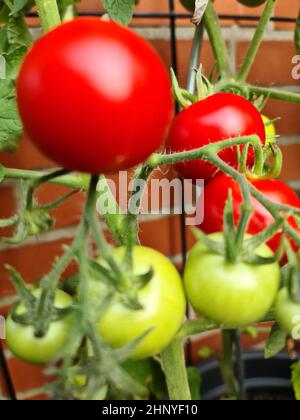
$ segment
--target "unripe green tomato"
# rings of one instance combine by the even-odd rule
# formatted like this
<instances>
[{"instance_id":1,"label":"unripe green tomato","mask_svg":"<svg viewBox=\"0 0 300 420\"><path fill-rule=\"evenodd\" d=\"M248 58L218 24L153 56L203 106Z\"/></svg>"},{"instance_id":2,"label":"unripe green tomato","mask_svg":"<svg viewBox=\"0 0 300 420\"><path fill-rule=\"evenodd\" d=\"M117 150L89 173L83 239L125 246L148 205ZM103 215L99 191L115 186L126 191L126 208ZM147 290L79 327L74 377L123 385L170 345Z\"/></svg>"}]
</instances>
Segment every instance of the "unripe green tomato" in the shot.
<instances>
[{"instance_id":1,"label":"unripe green tomato","mask_svg":"<svg viewBox=\"0 0 300 420\"><path fill-rule=\"evenodd\" d=\"M265 0L238 0L238 2L245 6L250 7L257 7L265 3L267 1Z\"/></svg>"},{"instance_id":2,"label":"unripe green tomato","mask_svg":"<svg viewBox=\"0 0 300 420\"><path fill-rule=\"evenodd\" d=\"M55 359L59 354L67 342L74 324L74 318L73 314L69 315L62 319L51 323L49 328L44 337L40 338L35 337L34 332L34 327L20 324L14 321L11 314L7 318L6 324L7 340L8 347L15 356L24 361L31 364L46 364ZM63 309L69 307L73 304L73 298L61 290L57 290L55 300L55 307ZM16 308L16 312L19 316L26 312L24 304L20 303ZM39 288L32 293L37 297L41 294Z\"/></svg>"},{"instance_id":3,"label":"unripe green tomato","mask_svg":"<svg viewBox=\"0 0 300 420\"><path fill-rule=\"evenodd\" d=\"M253 324L261 320L271 308L275 300L280 285L280 268L278 263L259 265L246 263L238 260L234 263L228 263L223 255L218 254L210 249L202 242L198 242L189 254L184 275L184 280L187 297L196 312L204 316L222 327L231 328L236 328ZM254 252L260 256L266 258L275 255L267 245L262 245ZM224 242L224 233L217 233L208 236L218 242Z\"/></svg>"},{"instance_id":4,"label":"unripe green tomato","mask_svg":"<svg viewBox=\"0 0 300 420\"><path fill-rule=\"evenodd\" d=\"M276 301L275 308L275 313L276 319L279 323L282 329L287 332L287 334L291 335L295 340L300 340L300 304L293 301L290 297L287 288L283 288L279 293Z\"/></svg>"},{"instance_id":5,"label":"unripe green tomato","mask_svg":"<svg viewBox=\"0 0 300 420\"><path fill-rule=\"evenodd\" d=\"M195 10L195 0L180 0L180 3L189 11L194 12Z\"/></svg>"},{"instance_id":6,"label":"unripe green tomato","mask_svg":"<svg viewBox=\"0 0 300 420\"><path fill-rule=\"evenodd\" d=\"M147 358L161 352L167 346L177 333L184 319L186 307L186 301L182 281L176 269L167 257L153 249L135 246L133 250L133 270L136 275L141 275L152 269L154 273L152 278L147 285L138 291L138 300L143 308L139 310L130 309L122 303L120 296L116 296L104 312L99 321L97 328L100 336L113 348L120 348L142 336L147 330L152 329L134 350L130 356L135 359ZM91 280L89 293L91 305L99 307L99 303L105 294L105 287L99 281ZM117 263L121 264L126 252L125 248L117 248L112 252Z\"/></svg>"}]
</instances>

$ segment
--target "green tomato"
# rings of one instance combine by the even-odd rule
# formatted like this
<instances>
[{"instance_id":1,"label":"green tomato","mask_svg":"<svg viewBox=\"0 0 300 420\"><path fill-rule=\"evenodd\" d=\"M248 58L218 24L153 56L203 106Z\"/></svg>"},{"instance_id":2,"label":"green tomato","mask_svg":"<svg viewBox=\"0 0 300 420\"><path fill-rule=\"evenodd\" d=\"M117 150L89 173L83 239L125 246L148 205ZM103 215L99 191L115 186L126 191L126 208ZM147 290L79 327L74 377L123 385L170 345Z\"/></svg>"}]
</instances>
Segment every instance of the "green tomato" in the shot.
<instances>
[{"instance_id":1,"label":"green tomato","mask_svg":"<svg viewBox=\"0 0 300 420\"><path fill-rule=\"evenodd\" d=\"M265 3L267 1L265 0L238 0L238 2L245 6L250 7L257 7Z\"/></svg>"},{"instance_id":2,"label":"green tomato","mask_svg":"<svg viewBox=\"0 0 300 420\"><path fill-rule=\"evenodd\" d=\"M277 320L282 328L283 329L296 340L300 340L300 304L295 302L290 298L289 293L287 288L283 288L279 293L276 301L275 308L275 315Z\"/></svg>"},{"instance_id":3,"label":"green tomato","mask_svg":"<svg viewBox=\"0 0 300 420\"><path fill-rule=\"evenodd\" d=\"M180 0L180 2L188 11L193 12L195 11L195 1L197 0Z\"/></svg>"},{"instance_id":4,"label":"green tomato","mask_svg":"<svg viewBox=\"0 0 300 420\"><path fill-rule=\"evenodd\" d=\"M262 118L265 125L266 132L266 143L268 144L277 142L276 141L276 131L274 123L270 124L267 123L271 122L270 121L270 119L264 115L262 115ZM266 124L268 124L268 125L266 127Z\"/></svg>"},{"instance_id":5,"label":"green tomato","mask_svg":"<svg viewBox=\"0 0 300 420\"><path fill-rule=\"evenodd\" d=\"M45 336L41 338L35 337L33 327L20 324L13 321L11 313L7 318L6 325L7 343L9 348L15 356L24 361L31 364L46 364L48 363L58 356L68 339L74 320L73 315L70 315L56 322L52 322ZM55 300L55 308L66 308L72 305L73 301L72 297L60 290L57 290ZM16 311L18 315L24 314L26 310L24 304L22 303L17 306ZM40 290L36 289L33 293L37 298L40 294Z\"/></svg>"},{"instance_id":6,"label":"green tomato","mask_svg":"<svg viewBox=\"0 0 300 420\"><path fill-rule=\"evenodd\" d=\"M222 255L218 254L199 242L192 250L188 257L184 276L184 280L187 296L195 311L223 327L236 328L252 324L262 319L269 310L274 302L280 283L280 269L278 263L263 265L252 265L239 261L235 263L227 263ZM256 254L263 257L269 257L274 255L268 246L264 245L256 250ZM210 238L220 242L225 240L222 233L209 235Z\"/></svg>"},{"instance_id":7,"label":"green tomato","mask_svg":"<svg viewBox=\"0 0 300 420\"><path fill-rule=\"evenodd\" d=\"M98 326L99 335L113 348L119 348L138 338L149 329L153 328L139 345L134 350L130 357L139 359L149 357L158 353L167 346L177 333L184 319L186 308L186 301L182 281L175 267L165 256L152 249L144 247L133 247L133 260L134 274L139 275L146 273L152 268L155 273L147 285L138 291L138 300L144 309L138 310L133 310L125 306L117 296L101 317ZM104 287L101 283L92 280L90 290L91 304L99 304L104 292ZM125 253L125 248L116 248L114 252L114 257L117 263L122 263Z\"/></svg>"}]
</instances>

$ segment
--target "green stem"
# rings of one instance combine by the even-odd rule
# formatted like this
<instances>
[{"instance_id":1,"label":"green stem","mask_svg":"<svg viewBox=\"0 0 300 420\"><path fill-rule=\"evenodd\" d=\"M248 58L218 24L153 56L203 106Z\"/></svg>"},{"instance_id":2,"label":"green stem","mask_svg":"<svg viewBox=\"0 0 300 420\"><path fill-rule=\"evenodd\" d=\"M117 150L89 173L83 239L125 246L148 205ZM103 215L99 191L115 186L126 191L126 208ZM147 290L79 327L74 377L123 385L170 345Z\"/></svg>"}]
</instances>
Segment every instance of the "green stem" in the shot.
<instances>
[{"instance_id":1,"label":"green stem","mask_svg":"<svg viewBox=\"0 0 300 420\"><path fill-rule=\"evenodd\" d=\"M224 83L222 82L216 87L215 92L227 91L232 89L235 90L239 90L243 94L248 95L252 93L259 95L267 96L266 97L289 102L294 103L300 103L300 93L286 91L279 89L274 89L270 87L263 87L250 85L246 84L242 84L237 82L229 82Z\"/></svg>"},{"instance_id":2,"label":"green stem","mask_svg":"<svg viewBox=\"0 0 300 420\"><path fill-rule=\"evenodd\" d=\"M266 27L269 22L274 10L276 4L276 0L267 0L267 2L254 36L250 45L249 49L244 60L236 80L240 82L246 80L249 73L253 64L258 51L261 44Z\"/></svg>"},{"instance_id":3,"label":"green stem","mask_svg":"<svg viewBox=\"0 0 300 420\"><path fill-rule=\"evenodd\" d=\"M199 64L199 60L201 52L202 44L203 44L204 28L203 22L201 22L201 24L196 26L192 47L190 60L189 67L187 87L187 89L191 94L195 94L196 88L196 71L194 71L198 68Z\"/></svg>"},{"instance_id":4,"label":"green stem","mask_svg":"<svg viewBox=\"0 0 300 420\"><path fill-rule=\"evenodd\" d=\"M70 188L76 189L83 190L87 191L90 179L90 175L81 173L76 174L70 174L52 179L48 180L48 183L64 186ZM13 180L31 180L33 181L38 180L46 175L50 175L54 170L40 171L29 170L9 168L4 168L4 178L8 180L10 179Z\"/></svg>"},{"instance_id":5,"label":"green stem","mask_svg":"<svg viewBox=\"0 0 300 420\"><path fill-rule=\"evenodd\" d=\"M191 396L185 364L184 347L181 339L177 337L171 343L161 354L163 367L164 372L165 372L168 390L170 400L183 400L187 401L191 400Z\"/></svg>"},{"instance_id":6,"label":"green stem","mask_svg":"<svg viewBox=\"0 0 300 420\"><path fill-rule=\"evenodd\" d=\"M233 368L233 347L235 334L235 330L223 330L222 333L222 355L220 363L223 380L227 387L227 393L230 398L237 398L238 392L237 394L236 383Z\"/></svg>"},{"instance_id":7,"label":"green stem","mask_svg":"<svg viewBox=\"0 0 300 420\"><path fill-rule=\"evenodd\" d=\"M226 43L222 34L221 27L219 21L218 16L215 10L212 2L210 1L206 9L203 20L206 29L208 33L213 50L214 54L216 60L219 73L222 78L232 78L232 71L231 67L230 60Z\"/></svg>"},{"instance_id":8,"label":"green stem","mask_svg":"<svg viewBox=\"0 0 300 420\"><path fill-rule=\"evenodd\" d=\"M36 5L41 21L43 32L46 33L57 26L61 23L61 20L58 7L57 2L56 0L35 0Z\"/></svg>"}]
</instances>

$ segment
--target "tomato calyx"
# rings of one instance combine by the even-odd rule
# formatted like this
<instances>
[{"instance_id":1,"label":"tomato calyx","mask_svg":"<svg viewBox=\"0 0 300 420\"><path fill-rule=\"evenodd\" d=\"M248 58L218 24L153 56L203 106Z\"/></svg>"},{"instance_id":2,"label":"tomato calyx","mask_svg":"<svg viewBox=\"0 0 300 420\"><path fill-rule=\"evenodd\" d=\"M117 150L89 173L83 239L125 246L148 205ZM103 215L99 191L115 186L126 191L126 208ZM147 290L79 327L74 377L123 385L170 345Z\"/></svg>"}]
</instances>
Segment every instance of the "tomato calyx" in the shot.
<instances>
[{"instance_id":1,"label":"tomato calyx","mask_svg":"<svg viewBox=\"0 0 300 420\"><path fill-rule=\"evenodd\" d=\"M279 177L282 171L283 161L283 155L281 149L275 144L269 143L264 146L258 143L250 146L254 148L255 156L255 161L253 167L249 168L247 164L247 159L250 145L249 144L244 147L240 153L239 159L239 171L245 174L249 180L265 180L274 179Z\"/></svg>"},{"instance_id":2,"label":"tomato calyx","mask_svg":"<svg viewBox=\"0 0 300 420\"><path fill-rule=\"evenodd\" d=\"M12 281L21 299L21 301L12 309L11 316L13 321L20 325L29 326L33 325L35 329L34 334L36 338L42 338L47 334L47 329L42 328L41 320L38 315L39 298L37 297L36 293L38 289L31 290L26 286L24 281L21 276L13 267L6 265L5 268L10 273ZM59 321L69 316L74 310L73 306L69 306L64 308L58 308L53 306L49 313L49 324ZM21 303L25 306L26 310L25 313L19 314L18 310Z\"/></svg>"},{"instance_id":3,"label":"tomato calyx","mask_svg":"<svg viewBox=\"0 0 300 420\"><path fill-rule=\"evenodd\" d=\"M178 103L181 107L181 108L185 109L194 104L203 100L209 96L214 95L214 87L207 77L203 73L202 65L197 69L193 69L196 73L196 95L194 95L185 89L181 88L179 84L178 80L173 69L171 69L171 77L173 90L175 98Z\"/></svg>"}]
</instances>

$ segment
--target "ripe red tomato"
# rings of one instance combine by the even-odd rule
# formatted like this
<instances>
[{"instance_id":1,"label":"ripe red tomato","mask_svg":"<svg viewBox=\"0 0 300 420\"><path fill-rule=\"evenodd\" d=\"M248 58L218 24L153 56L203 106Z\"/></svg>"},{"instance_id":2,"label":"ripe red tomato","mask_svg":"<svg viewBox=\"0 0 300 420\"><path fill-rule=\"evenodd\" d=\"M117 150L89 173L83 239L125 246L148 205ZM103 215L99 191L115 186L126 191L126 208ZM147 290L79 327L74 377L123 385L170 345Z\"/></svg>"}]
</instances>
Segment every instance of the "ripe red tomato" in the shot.
<instances>
[{"instance_id":1,"label":"ripe red tomato","mask_svg":"<svg viewBox=\"0 0 300 420\"><path fill-rule=\"evenodd\" d=\"M238 222L240 215L240 210L243 200L240 188L236 181L225 175L221 175L215 179L205 187L204 194L204 222L199 226L205 233L211 233L218 232L223 230L223 213L225 205L230 189L232 190L233 199L234 215L235 221ZM296 194L289 186L278 180L257 180L251 182L262 194L270 200L276 203L293 206L300 209L300 200ZM256 199L252 198L252 203L254 207L254 212L251 218L248 229L248 233L255 235L263 230L275 221L272 216ZM269 242L268 244L275 253L278 249L282 235L280 230ZM294 228L298 228L292 217L289 222ZM295 251L298 247L294 243Z\"/></svg>"},{"instance_id":2,"label":"ripe red tomato","mask_svg":"<svg viewBox=\"0 0 300 420\"><path fill-rule=\"evenodd\" d=\"M39 149L48 157L66 168L96 174L124 170L143 161L151 154L160 148L173 114L173 105L170 82L168 73L158 55L146 42L131 31L112 22L106 22L96 18L78 18L55 29L47 34L36 43L25 59L17 83L17 94L20 113L26 130L29 136Z\"/></svg>"},{"instance_id":3,"label":"ripe red tomato","mask_svg":"<svg viewBox=\"0 0 300 420\"><path fill-rule=\"evenodd\" d=\"M261 115L254 105L241 96L228 93L220 93L211 96L193 105L179 113L172 124L168 140L168 151L173 152L180 152L199 148L208 144L228 139L233 137L251 135L257 134L264 145L266 137L264 124ZM181 163L176 165L176 169L184 178L193 180L200 179L204 179L207 183L219 172L214 165L202 160L193 161ZM220 157L226 162L232 166L237 167L237 148L225 149L220 153ZM248 164L252 164L254 160L254 155L253 151L249 151Z\"/></svg>"}]
</instances>

